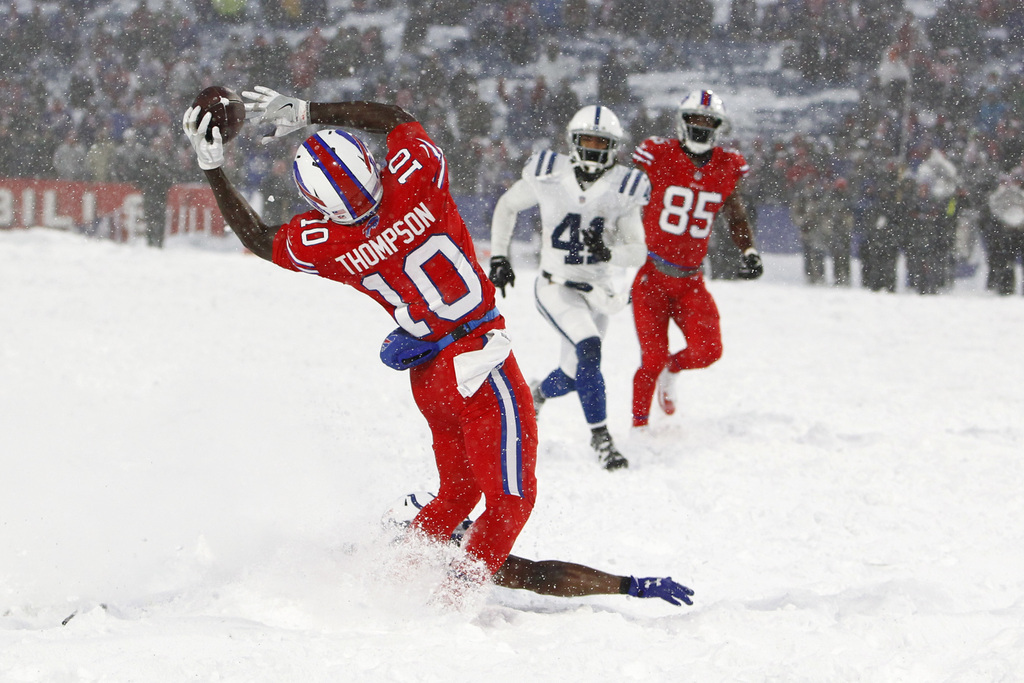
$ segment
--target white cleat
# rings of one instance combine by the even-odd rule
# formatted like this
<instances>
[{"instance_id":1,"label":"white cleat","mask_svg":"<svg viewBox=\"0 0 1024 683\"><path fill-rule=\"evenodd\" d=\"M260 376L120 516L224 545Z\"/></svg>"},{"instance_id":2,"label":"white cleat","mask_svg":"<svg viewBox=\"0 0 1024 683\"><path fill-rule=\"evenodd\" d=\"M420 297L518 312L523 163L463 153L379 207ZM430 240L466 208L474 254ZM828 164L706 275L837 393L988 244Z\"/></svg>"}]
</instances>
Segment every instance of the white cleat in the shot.
<instances>
[{"instance_id":1,"label":"white cleat","mask_svg":"<svg viewBox=\"0 0 1024 683\"><path fill-rule=\"evenodd\" d=\"M675 381L678 373L671 373L667 367L662 370L657 379L656 390L657 400L660 407L666 415L670 415L674 414L676 410L675 399Z\"/></svg>"}]
</instances>

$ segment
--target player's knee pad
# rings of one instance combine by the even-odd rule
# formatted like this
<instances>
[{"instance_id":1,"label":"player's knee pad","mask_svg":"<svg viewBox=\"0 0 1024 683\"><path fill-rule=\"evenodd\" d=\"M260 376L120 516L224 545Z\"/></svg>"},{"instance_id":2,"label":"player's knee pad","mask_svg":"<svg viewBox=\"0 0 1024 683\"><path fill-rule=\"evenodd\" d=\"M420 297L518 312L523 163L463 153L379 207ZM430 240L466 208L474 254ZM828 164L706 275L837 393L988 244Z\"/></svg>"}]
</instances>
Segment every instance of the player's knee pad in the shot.
<instances>
[{"instance_id":1,"label":"player's knee pad","mask_svg":"<svg viewBox=\"0 0 1024 683\"><path fill-rule=\"evenodd\" d=\"M576 350L579 367L591 370L600 366L601 358L601 339L596 336L584 339L576 345Z\"/></svg>"},{"instance_id":2,"label":"player's knee pad","mask_svg":"<svg viewBox=\"0 0 1024 683\"><path fill-rule=\"evenodd\" d=\"M545 398L553 398L562 396L576 389L575 379L569 377L565 372L560 369L556 369L547 376L541 385L541 391Z\"/></svg>"},{"instance_id":3,"label":"player's knee pad","mask_svg":"<svg viewBox=\"0 0 1024 683\"><path fill-rule=\"evenodd\" d=\"M586 419L589 424L596 424L602 422L606 419L606 395L605 382L600 368L601 356L601 341L599 337L590 337L577 344L578 366L576 380L576 387Z\"/></svg>"},{"instance_id":4,"label":"player's knee pad","mask_svg":"<svg viewBox=\"0 0 1024 683\"><path fill-rule=\"evenodd\" d=\"M670 362L673 370L698 369L710 366L721 358L723 353L723 347L720 337L712 336L691 348L685 349L674 356Z\"/></svg>"}]
</instances>

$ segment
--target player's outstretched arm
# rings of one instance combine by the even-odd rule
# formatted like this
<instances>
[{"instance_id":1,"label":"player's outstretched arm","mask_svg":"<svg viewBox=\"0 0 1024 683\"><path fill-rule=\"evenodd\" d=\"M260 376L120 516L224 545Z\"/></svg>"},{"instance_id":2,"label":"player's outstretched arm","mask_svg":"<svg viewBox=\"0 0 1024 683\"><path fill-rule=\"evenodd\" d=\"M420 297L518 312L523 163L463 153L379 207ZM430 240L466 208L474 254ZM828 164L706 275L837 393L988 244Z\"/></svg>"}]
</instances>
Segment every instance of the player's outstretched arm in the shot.
<instances>
[{"instance_id":1,"label":"player's outstretched arm","mask_svg":"<svg viewBox=\"0 0 1024 683\"><path fill-rule=\"evenodd\" d=\"M212 189L219 208L225 220L246 248L259 257L269 261L273 258L273 239L280 226L270 226L263 222L258 214L236 188L230 182L222 168L203 171Z\"/></svg>"},{"instance_id":2,"label":"player's outstretched arm","mask_svg":"<svg viewBox=\"0 0 1024 683\"><path fill-rule=\"evenodd\" d=\"M396 105L363 101L353 101L351 102L323 103L310 102L310 121L315 124L357 128L366 132L386 134L401 124L415 121L415 117Z\"/></svg>"},{"instance_id":3,"label":"player's outstretched arm","mask_svg":"<svg viewBox=\"0 0 1024 683\"><path fill-rule=\"evenodd\" d=\"M252 101L245 103L246 111L261 121L275 125L274 133L261 141L265 142L311 124L356 128L371 133L388 133L400 124L415 121L414 117L396 105L362 101L325 103L308 101L282 94L264 86L255 86L252 91L243 91L242 96Z\"/></svg>"},{"instance_id":4,"label":"player's outstretched arm","mask_svg":"<svg viewBox=\"0 0 1024 683\"><path fill-rule=\"evenodd\" d=\"M556 560L542 561L534 561L510 555L493 579L496 584L505 588L522 589L541 594L562 597L576 597L589 595L612 594L622 593L623 580L628 578L610 574L585 566Z\"/></svg>"},{"instance_id":5,"label":"player's outstretched arm","mask_svg":"<svg viewBox=\"0 0 1024 683\"><path fill-rule=\"evenodd\" d=\"M182 128L197 156L197 161L212 189L222 215L246 248L262 258L271 261L273 240L279 226L267 226L247 201L230 182L223 170L225 159L222 137L218 128L214 126L209 140L206 136L212 116L208 113L200 120L200 107L187 109L183 117Z\"/></svg>"},{"instance_id":6,"label":"player's outstretched arm","mask_svg":"<svg viewBox=\"0 0 1024 683\"><path fill-rule=\"evenodd\" d=\"M667 578L640 578L614 575L586 566L557 560L535 561L510 555L506 562L493 577L495 584L506 588L523 589L540 594L561 597L578 597L591 595L624 594L645 598L661 598L676 605L683 603L692 605L693 591Z\"/></svg>"}]
</instances>

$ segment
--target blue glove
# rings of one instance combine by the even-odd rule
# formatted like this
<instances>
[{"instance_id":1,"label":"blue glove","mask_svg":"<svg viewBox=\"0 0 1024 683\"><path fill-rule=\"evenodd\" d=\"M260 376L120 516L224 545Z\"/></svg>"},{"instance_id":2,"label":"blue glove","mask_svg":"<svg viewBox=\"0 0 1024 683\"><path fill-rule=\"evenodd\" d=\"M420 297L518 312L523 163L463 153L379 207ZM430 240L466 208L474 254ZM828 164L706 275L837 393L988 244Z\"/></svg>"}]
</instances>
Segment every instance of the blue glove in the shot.
<instances>
[{"instance_id":1,"label":"blue glove","mask_svg":"<svg viewBox=\"0 0 1024 683\"><path fill-rule=\"evenodd\" d=\"M674 581L669 577L662 578L652 577L639 579L631 576L628 594L635 597L646 598L660 598L678 606L681 602L690 605L694 604L690 598L694 593L694 591Z\"/></svg>"}]
</instances>

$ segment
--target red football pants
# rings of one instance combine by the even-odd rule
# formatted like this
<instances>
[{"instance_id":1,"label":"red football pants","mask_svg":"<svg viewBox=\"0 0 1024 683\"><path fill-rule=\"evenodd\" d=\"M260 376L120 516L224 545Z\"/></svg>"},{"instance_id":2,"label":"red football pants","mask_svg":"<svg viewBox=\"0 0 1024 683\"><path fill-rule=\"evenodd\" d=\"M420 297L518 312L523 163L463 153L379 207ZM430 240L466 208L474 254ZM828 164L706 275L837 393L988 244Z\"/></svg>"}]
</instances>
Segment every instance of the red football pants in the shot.
<instances>
[{"instance_id":1,"label":"red football pants","mask_svg":"<svg viewBox=\"0 0 1024 683\"><path fill-rule=\"evenodd\" d=\"M700 274L687 278L675 278L661 273L649 261L638 272L632 288L632 300L634 320L641 352L641 365L634 375L633 390L633 411L634 425L647 424L658 375L667 366L671 372L707 367L719 359L722 354L721 328L718 309ZM687 347L672 355L669 350L669 321L674 321L685 337Z\"/></svg>"},{"instance_id":2,"label":"red football pants","mask_svg":"<svg viewBox=\"0 0 1024 683\"><path fill-rule=\"evenodd\" d=\"M482 496L486 496L486 509L474 523L463 548L470 557L483 563L492 574L502 566L530 515L536 498L535 468L537 444L537 428L530 390L513 355L509 355L501 366L495 369L472 397L465 398L458 391L452 360L456 354L482 348L481 338L465 338L448 347L431 362L411 369L410 376L414 398L432 433L434 452L440 480L438 496L418 513L412 525L439 541L447 542L456 526L470 514Z\"/></svg>"}]
</instances>

